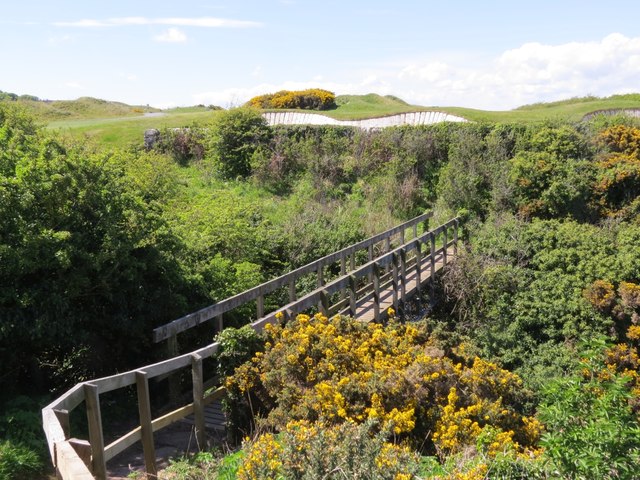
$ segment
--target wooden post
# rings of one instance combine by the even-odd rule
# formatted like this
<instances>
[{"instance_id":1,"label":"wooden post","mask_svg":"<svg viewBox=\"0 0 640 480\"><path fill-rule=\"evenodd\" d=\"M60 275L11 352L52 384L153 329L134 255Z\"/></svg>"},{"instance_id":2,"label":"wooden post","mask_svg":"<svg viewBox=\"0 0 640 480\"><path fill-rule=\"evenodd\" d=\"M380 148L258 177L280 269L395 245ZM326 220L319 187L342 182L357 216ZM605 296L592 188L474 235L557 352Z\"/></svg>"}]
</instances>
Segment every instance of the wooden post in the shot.
<instances>
[{"instance_id":1,"label":"wooden post","mask_svg":"<svg viewBox=\"0 0 640 480\"><path fill-rule=\"evenodd\" d=\"M430 232L429 236L430 242L430 285L431 289L430 296L430 303L433 307L435 300L435 263L436 249L435 236L433 232Z\"/></svg>"},{"instance_id":2,"label":"wooden post","mask_svg":"<svg viewBox=\"0 0 640 480\"><path fill-rule=\"evenodd\" d=\"M291 303L297 300L297 295L296 290L295 279L292 279L289 284L289 299L290 303Z\"/></svg>"},{"instance_id":3,"label":"wooden post","mask_svg":"<svg viewBox=\"0 0 640 480\"><path fill-rule=\"evenodd\" d=\"M384 253L387 253L391 251L391 239L389 235L385 240ZM385 269L385 272L389 272L391 267L388 264Z\"/></svg>"},{"instance_id":4,"label":"wooden post","mask_svg":"<svg viewBox=\"0 0 640 480\"><path fill-rule=\"evenodd\" d=\"M340 276L342 277L346 275L346 258L345 254L342 254L340 258ZM340 299L343 300L346 298L346 289L342 287L340 295Z\"/></svg>"},{"instance_id":5,"label":"wooden post","mask_svg":"<svg viewBox=\"0 0 640 480\"><path fill-rule=\"evenodd\" d=\"M373 248L373 244L370 244L368 248L368 261L370 262L373 260L374 256ZM369 282L372 283L373 281L373 272L370 272L369 275Z\"/></svg>"},{"instance_id":6,"label":"wooden post","mask_svg":"<svg viewBox=\"0 0 640 480\"><path fill-rule=\"evenodd\" d=\"M401 286L400 293L401 291L400 298L401 302L404 304L405 299L406 295L406 252L404 248L400 252L400 268Z\"/></svg>"},{"instance_id":7,"label":"wooden post","mask_svg":"<svg viewBox=\"0 0 640 480\"><path fill-rule=\"evenodd\" d=\"M380 317L380 270L378 264L374 262L373 267L373 284L374 316L374 321L377 322Z\"/></svg>"},{"instance_id":8,"label":"wooden post","mask_svg":"<svg viewBox=\"0 0 640 480\"><path fill-rule=\"evenodd\" d=\"M203 402L204 394L202 357L199 354L191 354L192 370L193 394L194 416L195 432L198 449L201 451L206 448L205 425L204 418L204 406Z\"/></svg>"},{"instance_id":9,"label":"wooden post","mask_svg":"<svg viewBox=\"0 0 640 480\"><path fill-rule=\"evenodd\" d=\"M356 268L356 252L357 251L353 250L350 256L350 271L354 271Z\"/></svg>"},{"instance_id":10,"label":"wooden post","mask_svg":"<svg viewBox=\"0 0 640 480\"><path fill-rule=\"evenodd\" d=\"M418 237L417 228L417 224L416 222L413 226L413 237L414 239Z\"/></svg>"},{"instance_id":11,"label":"wooden post","mask_svg":"<svg viewBox=\"0 0 640 480\"><path fill-rule=\"evenodd\" d=\"M405 244L405 229L403 228L400 232L400 244L403 245Z\"/></svg>"},{"instance_id":12,"label":"wooden post","mask_svg":"<svg viewBox=\"0 0 640 480\"><path fill-rule=\"evenodd\" d=\"M92 459L92 473L96 476L98 480L106 480L106 463L104 453L104 442L101 417L98 388L95 384L86 383L83 388L84 392L88 422L89 440L91 445Z\"/></svg>"},{"instance_id":13,"label":"wooden post","mask_svg":"<svg viewBox=\"0 0 640 480\"><path fill-rule=\"evenodd\" d=\"M320 301L318 306L320 311L324 316L328 316L329 312L329 295L328 291L323 289L320 293Z\"/></svg>"},{"instance_id":14,"label":"wooden post","mask_svg":"<svg viewBox=\"0 0 640 480\"><path fill-rule=\"evenodd\" d=\"M395 310L398 311L398 287L399 289L398 280L398 256L394 253L392 256L392 277L393 299L393 305Z\"/></svg>"},{"instance_id":15,"label":"wooden post","mask_svg":"<svg viewBox=\"0 0 640 480\"><path fill-rule=\"evenodd\" d=\"M454 221L454 232L453 234L454 238L454 242L453 246L454 250L454 256L457 256L458 236L458 226L459 222L457 218Z\"/></svg>"},{"instance_id":16,"label":"wooden post","mask_svg":"<svg viewBox=\"0 0 640 480\"><path fill-rule=\"evenodd\" d=\"M353 275L349 275L349 288L350 310L350 316L355 318L356 314L356 302L357 282L357 278Z\"/></svg>"},{"instance_id":17,"label":"wooden post","mask_svg":"<svg viewBox=\"0 0 640 480\"><path fill-rule=\"evenodd\" d=\"M221 314L215 317L215 329L217 332L221 332L224 328L223 314Z\"/></svg>"},{"instance_id":18,"label":"wooden post","mask_svg":"<svg viewBox=\"0 0 640 480\"><path fill-rule=\"evenodd\" d=\"M155 452L152 423L148 378L147 372L142 371L136 371L135 374L137 390L139 415L144 458L147 478L156 478L157 474L157 470L155 458Z\"/></svg>"},{"instance_id":19,"label":"wooden post","mask_svg":"<svg viewBox=\"0 0 640 480\"><path fill-rule=\"evenodd\" d=\"M446 226L443 230L443 246L444 244L443 253L443 266L447 264L447 260L448 240L447 230Z\"/></svg>"},{"instance_id":20,"label":"wooden post","mask_svg":"<svg viewBox=\"0 0 640 480\"><path fill-rule=\"evenodd\" d=\"M323 264L322 262L318 262L317 269L317 287L319 288L323 286L324 286Z\"/></svg>"},{"instance_id":21,"label":"wooden post","mask_svg":"<svg viewBox=\"0 0 640 480\"><path fill-rule=\"evenodd\" d=\"M416 288L419 295L422 289L421 288L422 283L421 274L422 253L421 250L422 242L418 240L416 247Z\"/></svg>"},{"instance_id":22,"label":"wooden post","mask_svg":"<svg viewBox=\"0 0 640 480\"><path fill-rule=\"evenodd\" d=\"M169 401L172 406L176 406L179 402L180 392L180 378L178 374L174 373L169 375L168 379L169 395ZM174 332L167 340L167 350L168 358L171 358L177 356L179 350L177 337L177 333Z\"/></svg>"},{"instance_id":23,"label":"wooden post","mask_svg":"<svg viewBox=\"0 0 640 480\"><path fill-rule=\"evenodd\" d=\"M69 439L71 435L70 432L70 419L68 410L53 410L54 414L59 422L64 434L64 439Z\"/></svg>"},{"instance_id":24,"label":"wooden post","mask_svg":"<svg viewBox=\"0 0 640 480\"><path fill-rule=\"evenodd\" d=\"M260 319L264 317L264 297L263 295L259 295L256 300L257 319Z\"/></svg>"}]
</instances>

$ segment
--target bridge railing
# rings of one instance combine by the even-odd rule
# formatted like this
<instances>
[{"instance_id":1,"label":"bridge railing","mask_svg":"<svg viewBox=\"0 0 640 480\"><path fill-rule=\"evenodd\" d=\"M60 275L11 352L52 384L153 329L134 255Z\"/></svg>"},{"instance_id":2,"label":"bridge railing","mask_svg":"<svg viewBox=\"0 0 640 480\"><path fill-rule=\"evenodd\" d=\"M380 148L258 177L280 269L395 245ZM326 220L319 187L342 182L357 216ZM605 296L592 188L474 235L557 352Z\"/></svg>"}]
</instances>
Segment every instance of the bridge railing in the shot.
<instances>
[{"instance_id":1,"label":"bridge railing","mask_svg":"<svg viewBox=\"0 0 640 480\"><path fill-rule=\"evenodd\" d=\"M428 221L433 214L427 212L393 228L323 257L317 260L241 293L168 323L153 330L153 341L157 343L167 339L170 353L177 354L177 335L205 322L215 320L217 332L224 328L223 315L232 310L253 301L256 301L256 320L265 317L265 295L282 288L288 288L289 302L295 302L298 296L296 282L308 274L315 274L317 278L317 287L325 285L325 270L338 262L341 276L357 268L357 255L365 249L370 262L375 256L375 247L379 244L379 250L387 252L391 249L394 237L398 237L397 243L401 246L410 235L415 239L418 235L418 226L424 223L424 231L428 230Z\"/></svg>"},{"instance_id":2,"label":"bridge railing","mask_svg":"<svg viewBox=\"0 0 640 480\"><path fill-rule=\"evenodd\" d=\"M80 383L55 400L42 411L44 429L52 460L59 478L87 480L93 478L106 479L106 462L138 441L142 441L147 475L154 478L157 472L153 433L193 413L197 443L201 447L205 445L204 406L224 395L222 387L205 390L206 383L203 377L203 360L214 357L220 345L215 342L197 350L128 372ZM438 267L446 264L457 248L459 218L455 218L431 231L424 232L406 243L375 258L355 269L251 323L253 330L262 331L267 323L277 323L280 311L286 319L315 307L327 314L344 311L355 315L358 305L372 299L376 318L380 318L381 292L385 282L390 282L393 290L393 303L396 307L407 298L406 279L410 276L417 277L417 290L428 278L433 278ZM139 421L140 425L105 446L100 401L100 395L134 385L136 386ZM149 385L150 380L181 372L187 369L191 369L192 387L190 402L156 418L152 418ZM88 440L72 438L69 419L71 412L78 408L84 402L88 424ZM370 288L357 288L360 281L370 284ZM343 293L347 296L331 304L331 297L341 297Z\"/></svg>"}]
</instances>

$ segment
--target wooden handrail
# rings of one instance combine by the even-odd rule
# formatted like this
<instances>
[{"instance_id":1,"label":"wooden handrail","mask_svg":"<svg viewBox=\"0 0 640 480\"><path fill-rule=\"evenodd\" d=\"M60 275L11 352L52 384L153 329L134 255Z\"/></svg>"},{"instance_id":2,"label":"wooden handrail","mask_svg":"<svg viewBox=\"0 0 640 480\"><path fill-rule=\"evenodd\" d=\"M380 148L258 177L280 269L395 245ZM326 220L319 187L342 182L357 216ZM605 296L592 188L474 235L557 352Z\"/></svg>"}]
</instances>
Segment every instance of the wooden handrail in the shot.
<instances>
[{"instance_id":1,"label":"wooden handrail","mask_svg":"<svg viewBox=\"0 0 640 480\"><path fill-rule=\"evenodd\" d=\"M147 473L155 475L155 456L152 433L194 413L199 446L203 447L204 431L202 412L204 405L224 395L223 386L210 393L204 393L202 371L202 361L215 355L220 345L214 342L197 350L130 371L81 383L75 386L42 410L43 425L52 460L61 479L88 478L87 470L97 479L106 478L106 461L142 439ZM375 309L377 318L380 314L380 292L392 284L394 303L405 299L405 282L408 274L430 271L429 279L434 277L436 261L447 262L450 246L455 255L457 248L459 219L455 218L433 230L422 233L400 246L390 250L386 248L383 254L352 270L341 269L341 276L329 282L324 282L315 290L249 324L255 331L262 331L267 323L276 324L280 313L289 318L319 305L322 311L330 312L334 306L342 305L355 314L357 302L373 298L377 303ZM140 425L108 445L104 446L99 395L137 384L140 416ZM178 372L184 368L191 368L193 380L192 402L155 419L151 418L148 383L150 379ZM69 413L85 401L89 423L90 442L72 440L69 425ZM329 305L330 296L340 293L341 300ZM367 285L361 289L357 287L360 279L367 279ZM360 243L366 248L374 244L369 240ZM404 236L404 229L400 230L390 229ZM423 245L430 247L418 255Z\"/></svg>"},{"instance_id":2,"label":"wooden handrail","mask_svg":"<svg viewBox=\"0 0 640 480\"><path fill-rule=\"evenodd\" d=\"M354 253L360 250L369 249L375 244L385 240L399 233L404 239L404 231L412 227L415 235L418 224L429 220L432 216L432 212L427 212L393 228L323 257L276 278L243 292L170 322L153 330L153 342L156 343L176 335L200 324L218 317L231 310L254 300L262 300L258 305L259 314L264 307L263 299L265 295L285 286L295 285L295 281L307 274L317 272L320 281L321 277L322 267L340 260L341 262L349 256L353 257ZM258 315L259 319L264 315Z\"/></svg>"}]
</instances>

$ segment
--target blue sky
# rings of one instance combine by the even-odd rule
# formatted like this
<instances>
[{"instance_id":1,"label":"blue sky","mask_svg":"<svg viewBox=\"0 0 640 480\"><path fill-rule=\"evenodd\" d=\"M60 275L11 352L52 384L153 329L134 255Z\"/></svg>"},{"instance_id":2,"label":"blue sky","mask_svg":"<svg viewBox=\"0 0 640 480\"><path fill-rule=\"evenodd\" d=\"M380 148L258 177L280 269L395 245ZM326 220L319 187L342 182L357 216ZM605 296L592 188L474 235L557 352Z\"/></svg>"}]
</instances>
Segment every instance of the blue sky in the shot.
<instances>
[{"instance_id":1,"label":"blue sky","mask_svg":"<svg viewBox=\"0 0 640 480\"><path fill-rule=\"evenodd\" d=\"M0 17L0 90L52 99L70 99L87 96L162 107L199 104L238 105L254 95L285 89L320 87L340 93L366 93L393 94L415 104L434 106L462 106L499 110L529 103L587 95L605 96L617 93L640 92L640 3L636 0L474 1L362 0L180 0L36 1L3 0Z\"/></svg>"}]
</instances>

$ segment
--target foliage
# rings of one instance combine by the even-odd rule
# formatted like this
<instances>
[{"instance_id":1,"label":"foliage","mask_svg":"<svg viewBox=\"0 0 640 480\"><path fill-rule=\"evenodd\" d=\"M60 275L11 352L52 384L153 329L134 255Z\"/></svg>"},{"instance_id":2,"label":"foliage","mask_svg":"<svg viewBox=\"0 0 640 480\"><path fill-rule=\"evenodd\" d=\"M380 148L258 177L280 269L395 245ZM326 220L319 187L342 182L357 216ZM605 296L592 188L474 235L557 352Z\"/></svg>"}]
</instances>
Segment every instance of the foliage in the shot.
<instances>
[{"instance_id":1,"label":"foliage","mask_svg":"<svg viewBox=\"0 0 640 480\"><path fill-rule=\"evenodd\" d=\"M266 121L257 110L250 108L236 108L231 110L222 112L216 117L212 128L209 152L216 170L223 178L245 178L251 173L251 159L258 146L268 138L269 132Z\"/></svg>"},{"instance_id":2,"label":"foliage","mask_svg":"<svg viewBox=\"0 0 640 480\"><path fill-rule=\"evenodd\" d=\"M60 369L79 352L89 353L80 372L79 365L67 372L77 372L64 378L64 383L77 381L85 375L98 373L146 356L145 334L153 323L179 313L186 286L178 265L170 252L177 249L176 238L168 232L159 207L170 193L168 176L156 173L151 165L161 168L161 162L145 162L126 153L115 155L100 153L75 145L67 145L41 135L29 121L3 107L0 111L3 153L0 163L0 257L3 267L0 272L0 363L6 384L40 391L44 388L60 388L60 384L51 385L54 376L46 372ZM111 364L103 365L103 348L109 348ZM10 395L13 389L7 388L4 393ZM132 177L133 171L142 176Z\"/></svg>"},{"instance_id":3,"label":"foliage","mask_svg":"<svg viewBox=\"0 0 640 480\"><path fill-rule=\"evenodd\" d=\"M43 466L42 462L36 453L28 448L19 443L15 443L9 440L0 442L0 480L25 480L39 477L39 473L43 470Z\"/></svg>"},{"instance_id":4,"label":"foliage","mask_svg":"<svg viewBox=\"0 0 640 480\"><path fill-rule=\"evenodd\" d=\"M539 430L535 420L520 415L520 404L522 400L521 380L516 376L476 357L467 356L461 346L450 358L432 341L423 326L391 324L386 327L374 324L363 325L348 318L300 315L284 327L268 327L266 348L227 379L226 386L237 408L244 409L248 401L255 414L262 412L266 417L262 423L283 430L289 421L322 421L328 424L363 423L367 420L376 420L381 430L393 436L396 441L404 439L414 446L445 455L475 443L477 437L487 429L496 429L505 434L504 443L518 443L518 449L526 449L535 443Z\"/></svg>"},{"instance_id":5,"label":"foliage","mask_svg":"<svg viewBox=\"0 0 640 480\"><path fill-rule=\"evenodd\" d=\"M307 89L299 91L281 91L271 94L266 94L254 97L247 102L247 105L255 108L272 109L296 109L319 110L328 110L336 107L335 98L335 94L326 90L320 89Z\"/></svg>"},{"instance_id":6,"label":"foliage","mask_svg":"<svg viewBox=\"0 0 640 480\"><path fill-rule=\"evenodd\" d=\"M253 441L244 443L246 455L238 471L238 479L243 480L255 480L267 478L281 478L307 480L318 479L365 478L373 480L409 480L417 470L417 456L406 447L402 447L386 442L383 435L375 434L372 422L359 425L348 423L333 427L320 423L312 423L305 421L289 422L284 432L277 436L267 433L260 435Z\"/></svg>"},{"instance_id":7,"label":"foliage","mask_svg":"<svg viewBox=\"0 0 640 480\"><path fill-rule=\"evenodd\" d=\"M161 131L159 136L160 140L153 147L160 152L169 154L177 164L184 166L193 161L197 162L203 159L205 156L206 133L204 129L197 127L194 125L188 128L166 128Z\"/></svg>"},{"instance_id":8,"label":"foliage","mask_svg":"<svg viewBox=\"0 0 640 480\"><path fill-rule=\"evenodd\" d=\"M616 373L603 362L601 351L603 345L596 345L596 351L586 352L579 369L567 376L554 379L544 391L544 400L540 407L540 417L547 427L541 441L547 456L551 458L562 475L569 478L612 478L631 479L637 477L637 466L640 462L640 422L628 403L634 396L628 389L629 375Z\"/></svg>"},{"instance_id":9,"label":"foliage","mask_svg":"<svg viewBox=\"0 0 640 480\"><path fill-rule=\"evenodd\" d=\"M226 328L216 336L215 342L219 343L219 348L216 356L218 368L218 373L222 378L231 375L237 367L250 360L258 351L262 350L263 344L263 339L249 324L239 328Z\"/></svg>"}]
</instances>

